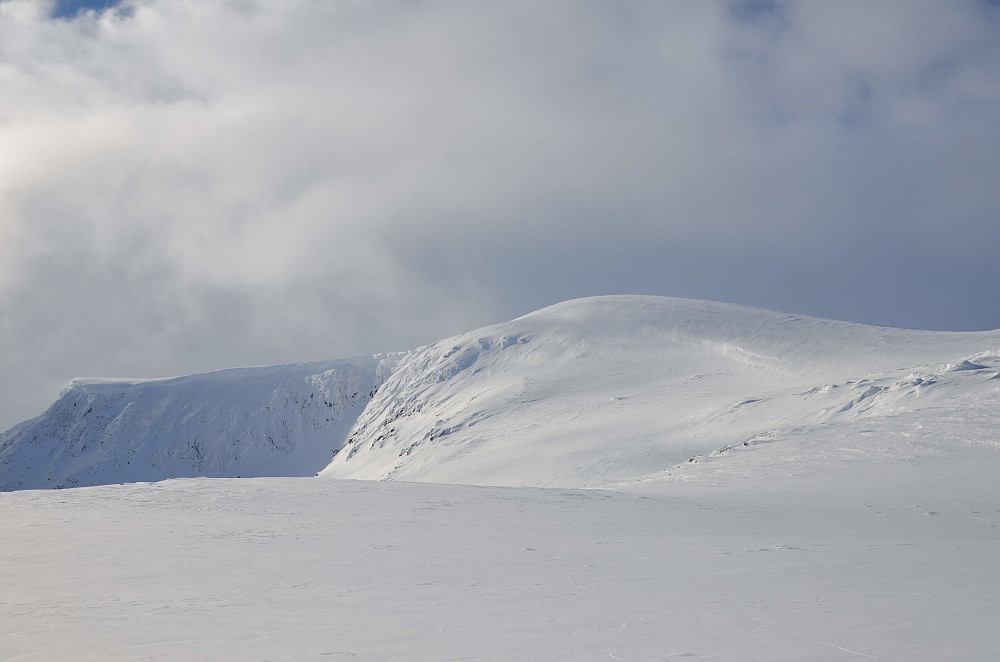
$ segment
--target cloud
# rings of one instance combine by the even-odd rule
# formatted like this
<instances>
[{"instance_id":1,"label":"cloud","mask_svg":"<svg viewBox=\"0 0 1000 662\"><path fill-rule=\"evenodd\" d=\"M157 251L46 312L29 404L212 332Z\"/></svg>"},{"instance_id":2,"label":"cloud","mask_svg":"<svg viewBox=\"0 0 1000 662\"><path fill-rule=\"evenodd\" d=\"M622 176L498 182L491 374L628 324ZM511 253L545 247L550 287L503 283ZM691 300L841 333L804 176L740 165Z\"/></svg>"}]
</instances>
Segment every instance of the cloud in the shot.
<instances>
[{"instance_id":1,"label":"cloud","mask_svg":"<svg viewBox=\"0 0 1000 662\"><path fill-rule=\"evenodd\" d=\"M161 375L241 364L320 358L407 347L573 296L625 291L714 298L863 321L942 328L1000 327L999 269L990 249L998 243L1000 10L992 3L921 1L633 3L549 2L460 3L179 0L128 1L75 14L39 0L1 0L0 10L0 298L0 426L36 413L62 382L77 374Z\"/></svg>"}]
</instances>

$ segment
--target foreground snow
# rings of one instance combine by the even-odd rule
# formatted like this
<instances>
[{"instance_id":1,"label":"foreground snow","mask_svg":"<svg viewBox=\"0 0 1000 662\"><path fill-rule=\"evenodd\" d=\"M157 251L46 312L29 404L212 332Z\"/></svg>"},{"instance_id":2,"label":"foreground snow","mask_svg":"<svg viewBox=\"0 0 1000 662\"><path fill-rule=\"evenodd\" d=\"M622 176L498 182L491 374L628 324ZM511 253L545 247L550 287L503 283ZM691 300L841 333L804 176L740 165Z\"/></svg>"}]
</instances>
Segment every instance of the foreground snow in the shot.
<instances>
[{"instance_id":1,"label":"foreground snow","mask_svg":"<svg viewBox=\"0 0 1000 662\"><path fill-rule=\"evenodd\" d=\"M980 662L993 659L1000 644L995 624L1000 616L1000 497L995 449L982 442L921 446L897 462L888 451L900 438L876 445L886 457L849 457L864 452L866 437L795 442L785 463L762 477L747 459L756 456L763 465L778 456L774 444L744 454L741 468L720 475L709 463L692 463L679 480L649 484L640 492L455 486L284 478L175 480L159 483L0 494L3 522L0 660L24 662L35 660L646 660L847 661L868 659Z\"/></svg>"}]
</instances>

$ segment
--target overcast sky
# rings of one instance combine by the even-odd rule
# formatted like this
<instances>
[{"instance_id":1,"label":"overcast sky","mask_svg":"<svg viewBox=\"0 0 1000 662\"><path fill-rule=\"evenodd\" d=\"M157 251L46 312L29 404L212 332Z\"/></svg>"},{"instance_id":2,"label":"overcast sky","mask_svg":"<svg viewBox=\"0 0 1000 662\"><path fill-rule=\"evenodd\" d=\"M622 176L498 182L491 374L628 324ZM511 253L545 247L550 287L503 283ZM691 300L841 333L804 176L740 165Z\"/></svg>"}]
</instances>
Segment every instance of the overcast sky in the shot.
<instances>
[{"instance_id":1,"label":"overcast sky","mask_svg":"<svg viewBox=\"0 0 1000 662\"><path fill-rule=\"evenodd\" d=\"M961 330L1000 328L1000 7L986 0L688 1L613 2L587 1L128 0L123 2L0 0L0 429L40 412L73 376L162 376L234 366L339 357L411 347L573 297L613 293L643 293L722 300L849 320L909 327Z\"/></svg>"}]
</instances>

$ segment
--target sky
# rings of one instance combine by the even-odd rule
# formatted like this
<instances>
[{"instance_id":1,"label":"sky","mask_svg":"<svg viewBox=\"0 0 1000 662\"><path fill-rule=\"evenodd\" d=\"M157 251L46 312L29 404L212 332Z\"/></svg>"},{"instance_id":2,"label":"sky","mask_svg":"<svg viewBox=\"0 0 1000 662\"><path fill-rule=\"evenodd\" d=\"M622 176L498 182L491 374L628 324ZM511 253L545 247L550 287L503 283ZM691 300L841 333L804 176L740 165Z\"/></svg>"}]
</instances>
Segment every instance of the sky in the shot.
<instances>
[{"instance_id":1,"label":"sky","mask_svg":"<svg viewBox=\"0 0 1000 662\"><path fill-rule=\"evenodd\" d=\"M0 429L42 412L73 376L167 376L228 367L331 358L410 348L567 299L600 294L637 293L719 300L853 321L915 328L976 330L1000 327L1000 4L991 0L687 1L506 0L502 2L306 0L126 0L119 2L0 0Z\"/></svg>"}]
</instances>

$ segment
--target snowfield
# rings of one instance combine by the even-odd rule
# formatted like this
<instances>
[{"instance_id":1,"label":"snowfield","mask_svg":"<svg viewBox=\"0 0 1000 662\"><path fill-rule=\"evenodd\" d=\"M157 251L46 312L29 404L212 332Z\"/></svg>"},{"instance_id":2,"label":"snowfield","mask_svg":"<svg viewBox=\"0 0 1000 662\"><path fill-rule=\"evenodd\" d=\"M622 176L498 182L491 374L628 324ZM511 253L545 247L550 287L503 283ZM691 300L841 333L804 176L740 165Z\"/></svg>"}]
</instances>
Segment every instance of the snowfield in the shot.
<instances>
[{"instance_id":1,"label":"snowfield","mask_svg":"<svg viewBox=\"0 0 1000 662\"><path fill-rule=\"evenodd\" d=\"M988 662L1000 647L1000 565L1000 499L995 448L956 441L952 449L927 448L906 459L882 464L882 453L853 459L840 438L827 451L808 447L810 473L796 471L793 460L758 477L744 455L739 469L721 473L695 463L682 480L637 492L456 486L397 482L329 481L306 478L202 479L0 494L5 534L1 551L0 658L6 661L99 660L684 660L849 662L859 660ZM870 437L859 437L853 448L863 449ZM778 456L773 444L759 451Z\"/></svg>"},{"instance_id":2,"label":"snowfield","mask_svg":"<svg viewBox=\"0 0 1000 662\"><path fill-rule=\"evenodd\" d=\"M1000 332L944 333L871 327L717 303L650 297L601 297L569 302L402 354L324 363L242 369L169 380L74 382L47 413L0 435L0 487L3 539L0 549L0 660L819 660L994 660L1000 644L1000 351ZM23 489L96 483L68 490Z\"/></svg>"}]
</instances>

